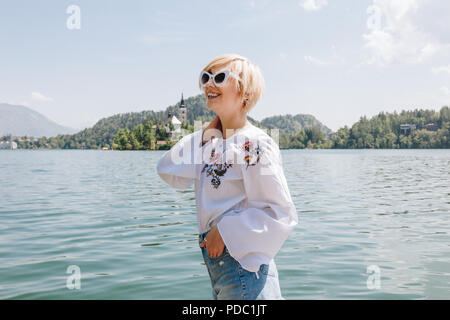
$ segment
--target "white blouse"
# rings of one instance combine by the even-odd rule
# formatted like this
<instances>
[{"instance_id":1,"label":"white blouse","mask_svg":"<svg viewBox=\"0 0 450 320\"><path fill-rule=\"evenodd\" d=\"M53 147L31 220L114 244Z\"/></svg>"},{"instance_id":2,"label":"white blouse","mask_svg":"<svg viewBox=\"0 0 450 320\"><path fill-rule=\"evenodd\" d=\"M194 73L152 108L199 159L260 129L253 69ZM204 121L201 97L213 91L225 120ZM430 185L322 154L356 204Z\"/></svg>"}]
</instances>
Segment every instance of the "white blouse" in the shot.
<instances>
[{"instance_id":1,"label":"white blouse","mask_svg":"<svg viewBox=\"0 0 450 320\"><path fill-rule=\"evenodd\" d=\"M187 189L195 182L196 203L199 233L203 233L216 226L231 256L239 262L244 269L257 273L261 264L268 264L275 256L298 221L298 217L284 176L280 151L277 145L269 135L247 121L245 126L226 139L214 138L202 146L202 130L198 130L191 134L185 136L168 151L164 153L157 165L157 172L162 179L174 188Z\"/></svg>"}]
</instances>

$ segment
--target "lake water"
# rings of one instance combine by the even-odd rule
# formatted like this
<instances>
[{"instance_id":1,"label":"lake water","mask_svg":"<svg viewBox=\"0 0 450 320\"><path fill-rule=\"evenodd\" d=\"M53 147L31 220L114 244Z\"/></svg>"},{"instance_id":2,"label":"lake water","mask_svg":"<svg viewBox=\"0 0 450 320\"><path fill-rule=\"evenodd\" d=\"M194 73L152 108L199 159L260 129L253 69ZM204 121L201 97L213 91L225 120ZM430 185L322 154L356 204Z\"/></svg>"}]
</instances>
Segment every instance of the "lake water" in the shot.
<instances>
[{"instance_id":1,"label":"lake water","mask_svg":"<svg viewBox=\"0 0 450 320\"><path fill-rule=\"evenodd\" d=\"M12 150L1 150L0 155L0 299L211 299L210 281L198 247L194 188L182 191L169 188L156 174L155 167L162 151ZM450 150L282 150L285 174L299 215L299 224L276 257L282 293L286 299L450 299Z\"/></svg>"}]
</instances>

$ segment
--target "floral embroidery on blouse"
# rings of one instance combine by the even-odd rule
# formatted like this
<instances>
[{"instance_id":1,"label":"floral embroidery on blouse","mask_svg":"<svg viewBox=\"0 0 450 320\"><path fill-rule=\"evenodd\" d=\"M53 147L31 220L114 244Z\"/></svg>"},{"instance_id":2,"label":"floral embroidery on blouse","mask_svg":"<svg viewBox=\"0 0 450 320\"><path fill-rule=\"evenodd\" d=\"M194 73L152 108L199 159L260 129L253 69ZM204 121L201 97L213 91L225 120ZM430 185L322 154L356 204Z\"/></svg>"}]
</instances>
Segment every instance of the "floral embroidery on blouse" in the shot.
<instances>
[{"instance_id":1,"label":"floral embroidery on blouse","mask_svg":"<svg viewBox=\"0 0 450 320\"><path fill-rule=\"evenodd\" d=\"M221 182L221 177L226 173L228 168L232 167L232 164L228 164L227 162L221 163L217 163L220 159L221 154L219 153L215 153L215 149L213 148L211 152L211 155L209 160L209 164L205 164L201 172L202 174L206 169L206 175L207 177L212 176L211 183L212 186L217 189L220 186Z\"/></svg>"},{"instance_id":2,"label":"floral embroidery on blouse","mask_svg":"<svg viewBox=\"0 0 450 320\"><path fill-rule=\"evenodd\" d=\"M241 147L241 149L245 152L244 155L244 160L247 164L247 167L256 165L259 161L262 153L262 151L258 143L255 148L255 144L251 141L246 141Z\"/></svg>"}]
</instances>

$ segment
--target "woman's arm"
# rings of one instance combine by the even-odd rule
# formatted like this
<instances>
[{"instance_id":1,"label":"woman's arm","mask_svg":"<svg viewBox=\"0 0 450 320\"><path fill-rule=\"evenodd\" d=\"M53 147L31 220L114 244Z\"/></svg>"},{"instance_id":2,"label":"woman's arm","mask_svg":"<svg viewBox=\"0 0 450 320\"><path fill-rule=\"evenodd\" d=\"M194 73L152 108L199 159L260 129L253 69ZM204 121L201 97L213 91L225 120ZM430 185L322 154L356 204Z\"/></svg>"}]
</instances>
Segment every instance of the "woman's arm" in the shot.
<instances>
[{"instance_id":1,"label":"woman's arm","mask_svg":"<svg viewBox=\"0 0 450 320\"><path fill-rule=\"evenodd\" d=\"M199 146L202 132L198 131L184 137L179 141L169 150L164 153L157 164L157 173L164 181L172 187L180 189L185 189L190 187L197 176L201 163L198 159L201 155L201 147Z\"/></svg>"}]
</instances>

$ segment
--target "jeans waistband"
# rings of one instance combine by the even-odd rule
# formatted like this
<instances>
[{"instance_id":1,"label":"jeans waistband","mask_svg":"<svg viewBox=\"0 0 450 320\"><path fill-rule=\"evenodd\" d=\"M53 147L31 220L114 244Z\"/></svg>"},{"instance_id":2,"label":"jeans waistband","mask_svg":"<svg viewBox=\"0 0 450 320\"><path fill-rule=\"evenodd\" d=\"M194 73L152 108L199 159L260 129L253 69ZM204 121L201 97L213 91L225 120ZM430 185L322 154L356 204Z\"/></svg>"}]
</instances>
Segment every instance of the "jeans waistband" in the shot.
<instances>
[{"instance_id":1,"label":"jeans waistband","mask_svg":"<svg viewBox=\"0 0 450 320\"><path fill-rule=\"evenodd\" d=\"M199 241L203 241L206 237L209 232L208 230L207 232L200 234L199 235Z\"/></svg>"}]
</instances>

